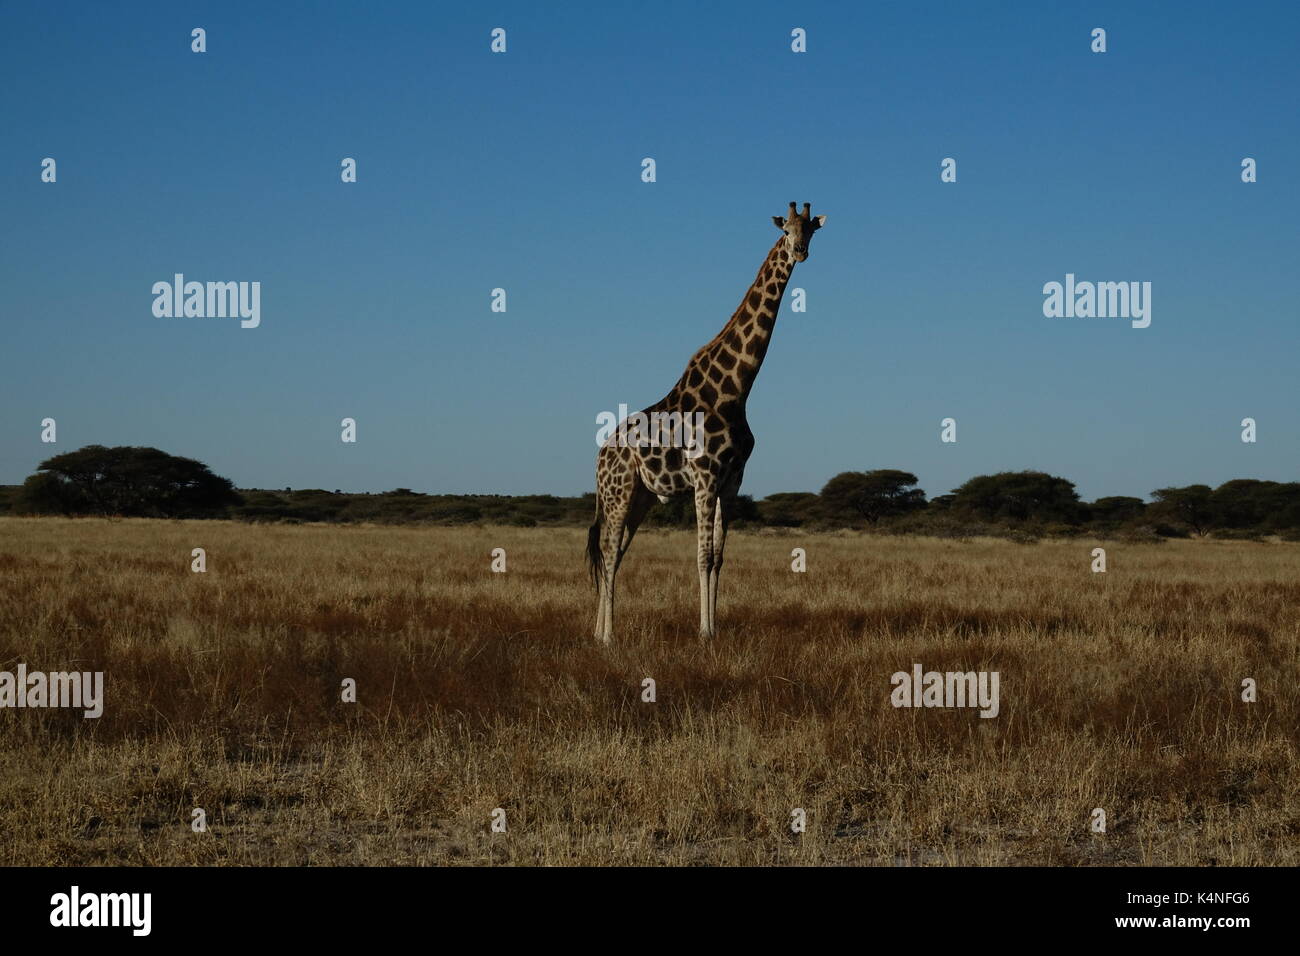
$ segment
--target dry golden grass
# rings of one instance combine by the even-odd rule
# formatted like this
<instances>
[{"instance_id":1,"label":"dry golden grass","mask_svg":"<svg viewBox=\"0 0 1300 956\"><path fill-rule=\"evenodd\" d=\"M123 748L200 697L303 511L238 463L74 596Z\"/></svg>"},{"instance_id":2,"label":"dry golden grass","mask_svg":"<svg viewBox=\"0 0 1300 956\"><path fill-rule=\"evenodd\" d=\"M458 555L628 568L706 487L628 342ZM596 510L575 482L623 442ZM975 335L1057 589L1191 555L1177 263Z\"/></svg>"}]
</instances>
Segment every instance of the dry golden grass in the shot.
<instances>
[{"instance_id":1,"label":"dry golden grass","mask_svg":"<svg viewBox=\"0 0 1300 956\"><path fill-rule=\"evenodd\" d=\"M698 640L693 535L647 531L639 536L620 576L617 644L606 651L590 640L595 602L581 563L585 530L250 526L231 523L0 518L0 669L104 670L106 711L97 722L68 711L0 711L0 864L774 864L1300 864L1300 774L1297 769L1300 545L1202 541L1107 546L1109 572L1090 574L1092 541L1012 542L733 533L719 601L720 638ZM935 670L999 670L1001 715L982 720L974 710L893 709L889 675L916 662ZM490 574L490 550L507 549L508 573ZM808 573L790 572L790 549L807 548ZM207 574L189 571L191 548L207 548ZM1108 833L1088 832L1093 807L1107 810ZM506 809L508 833L488 832L493 808ZM357 679L359 703L341 703L340 682ZM192 808L207 810L209 833L190 831ZM1258 681L1259 702L1240 701L1242 678ZM790 811L807 810L808 832L790 833ZM657 681L657 703L640 701L644 677Z\"/></svg>"}]
</instances>

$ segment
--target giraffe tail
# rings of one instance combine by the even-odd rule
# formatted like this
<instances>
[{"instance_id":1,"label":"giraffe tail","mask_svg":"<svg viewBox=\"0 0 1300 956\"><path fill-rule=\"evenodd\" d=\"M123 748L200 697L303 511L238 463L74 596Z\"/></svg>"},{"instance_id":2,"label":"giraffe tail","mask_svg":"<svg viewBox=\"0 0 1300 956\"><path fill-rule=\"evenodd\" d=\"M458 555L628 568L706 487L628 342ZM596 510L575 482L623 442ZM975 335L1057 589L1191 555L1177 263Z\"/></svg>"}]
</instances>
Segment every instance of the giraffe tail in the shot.
<instances>
[{"instance_id":1,"label":"giraffe tail","mask_svg":"<svg viewBox=\"0 0 1300 956\"><path fill-rule=\"evenodd\" d=\"M604 575L604 560L600 544L602 520L602 516L598 506L595 523L589 528L586 551L586 560L589 572L593 585L598 588Z\"/></svg>"}]
</instances>

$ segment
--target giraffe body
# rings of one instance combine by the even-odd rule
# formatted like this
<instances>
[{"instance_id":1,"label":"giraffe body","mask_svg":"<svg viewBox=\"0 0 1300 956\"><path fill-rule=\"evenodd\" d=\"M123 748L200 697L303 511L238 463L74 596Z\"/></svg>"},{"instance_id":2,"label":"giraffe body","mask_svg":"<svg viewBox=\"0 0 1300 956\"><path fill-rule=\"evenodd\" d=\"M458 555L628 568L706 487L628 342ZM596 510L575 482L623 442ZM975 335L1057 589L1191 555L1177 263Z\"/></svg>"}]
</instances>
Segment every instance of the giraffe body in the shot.
<instances>
[{"instance_id":1,"label":"giraffe body","mask_svg":"<svg viewBox=\"0 0 1300 956\"><path fill-rule=\"evenodd\" d=\"M596 519L588 535L588 560L599 595L595 637L607 644L612 640L614 584L617 571L642 520L654 503L689 494L694 495L697 523L697 564L700 578L700 634L706 638L714 636L718 582L729 520L755 440L745 414L746 399L765 356L779 307L795 263L807 258L808 239L825 221L826 216L811 217L808 203L800 216L791 202L787 217L772 217L784 235L773 246L736 312L717 336L695 353L678 382L663 399L639 413L647 418L677 415L684 427L665 438L652 429L617 430L598 451L596 473Z\"/></svg>"}]
</instances>

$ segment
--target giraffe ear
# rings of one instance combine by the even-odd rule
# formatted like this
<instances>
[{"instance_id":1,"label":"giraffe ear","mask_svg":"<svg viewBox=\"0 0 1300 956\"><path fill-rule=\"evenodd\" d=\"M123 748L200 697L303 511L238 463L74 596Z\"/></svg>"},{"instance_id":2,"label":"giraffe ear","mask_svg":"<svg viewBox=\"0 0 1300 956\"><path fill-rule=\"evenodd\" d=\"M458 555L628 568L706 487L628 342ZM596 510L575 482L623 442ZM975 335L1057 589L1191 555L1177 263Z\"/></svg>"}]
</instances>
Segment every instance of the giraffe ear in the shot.
<instances>
[{"instance_id":1,"label":"giraffe ear","mask_svg":"<svg viewBox=\"0 0 1300 956\"><path fill-rule=\"evenodd\" d=\"M827 217L824 215L819 215L814 217L814 221L818 229L825 225Z\"/></svg>"},{"instance_id":2,"label":"giraffe ear","mask_svg":"<svg viewBox=\"0 0 1300 956\"><path fill-rule=\"evenodd\" d=\"M785 221L783 217L779 216L773 216L772 219L774 224L780 229L784 230L785 226Z\"/></svg>"}]
</instances>

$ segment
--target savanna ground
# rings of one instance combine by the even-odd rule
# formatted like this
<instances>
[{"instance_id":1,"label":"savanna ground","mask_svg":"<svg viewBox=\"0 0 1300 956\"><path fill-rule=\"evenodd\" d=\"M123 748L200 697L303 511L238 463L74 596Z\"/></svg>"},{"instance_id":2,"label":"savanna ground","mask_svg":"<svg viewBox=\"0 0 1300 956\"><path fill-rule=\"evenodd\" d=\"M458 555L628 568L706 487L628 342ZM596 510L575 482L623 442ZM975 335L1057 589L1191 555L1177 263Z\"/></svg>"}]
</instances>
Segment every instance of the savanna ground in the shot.
<instances>
[{"instance_id":1,"label":"savanna ground","mask_svg":"<svg viewBox=\"0 0 1300 956\"><path fill-rule=\"evenodd\" d=\"M617 641L607 650L590 640L595 600L581 564L584 529L259 526L224 522L0 518L0 669L105 671L105 715L46 710L0 711L0 864L1300 864L1299 694L1300 544L1237 542L1107 543L1108 572L1090 573L1092 541L962 541L856 535L732 534L719 604L720 638L699 641L693 535L643 530L621 572ZM894 709L889 676L917 662L929 670L998 670L1002 711ZM190 572L192 548L207 549L207 573ZM791 548L807 549L807 573L791 572ZM507 573L490 572L492 548L506 549ZM807 833L790 832L791 809L807 811ZM341 702L341 681L356 679L358 703ZM1241 681L1257 681L1259 702L1241 702ZM1107 833L1089 832L1095 807L1107 812ZM193 808L207 811L208 832L191 831ZM506 810L507 833L489 832L496 807ZM642 702L643 678L656 681L657 701Z\"/></svg>"}]
</instances>

